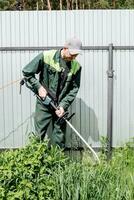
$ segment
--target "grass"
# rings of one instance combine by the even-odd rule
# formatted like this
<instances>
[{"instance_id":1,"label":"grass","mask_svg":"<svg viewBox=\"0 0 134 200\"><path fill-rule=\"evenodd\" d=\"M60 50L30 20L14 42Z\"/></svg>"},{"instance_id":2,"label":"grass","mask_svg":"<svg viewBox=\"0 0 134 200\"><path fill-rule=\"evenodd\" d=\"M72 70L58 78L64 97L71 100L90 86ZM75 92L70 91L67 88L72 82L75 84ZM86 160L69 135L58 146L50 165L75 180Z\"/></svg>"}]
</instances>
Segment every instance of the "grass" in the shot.
<instances>
[{"instance_id":1,"label":"grass","mask_svg":"<svg viewBox=\"0 0 134 200\"><path fill-rule=\"evenodd\" d=\"M91 200L134 200L134 141L128 143L122 148L114 150L112 159L108 162L107 161L105 151L99 154L101 161L100 165L96 164L89 159L86 154L81 162L77 161L73 161L68 158L61 150L56 147L52 147L51 149L48 149L47 142L40 142L32 138L28 145L24 148L13 151L2 152L0 158L0 200L20 200L33 200L31 199L38 200Z\"/></svg>"},{"instance_id":2,"label":"grass","mask_svg":"<svg viewBox=\"0 0 134 200\"><path fill-rule=\"evenodd\" d=\"M107 163L103 156L103 158L100 165L90 165L90 163L84 161L84 163L70 163L70 165L65 167L64 171L59 170L60 177L57 175L57 190L58 192L55 199L60 199L69 200L89 200L87 199L96 200L109 200L107 199L114 200L134 200L134 160L133 155L134 157L134 150L130 147L126 146L122 149L116 150L113 154L113 159Z\"/></svg>"}]
</instances>

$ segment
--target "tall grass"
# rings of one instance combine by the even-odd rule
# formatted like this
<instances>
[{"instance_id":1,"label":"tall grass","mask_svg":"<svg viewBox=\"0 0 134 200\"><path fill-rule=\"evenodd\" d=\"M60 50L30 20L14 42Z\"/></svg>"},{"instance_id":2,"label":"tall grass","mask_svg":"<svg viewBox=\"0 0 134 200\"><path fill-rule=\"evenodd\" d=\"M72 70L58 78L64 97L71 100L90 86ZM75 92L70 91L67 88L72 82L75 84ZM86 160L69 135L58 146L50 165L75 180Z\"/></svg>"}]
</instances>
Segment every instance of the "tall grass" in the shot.
<instances>
[{"instance_id":1,"label":"tall grass","mask_svg":"<svg viewBox=\"0 0 134 200\"><path fill-rule=\"evenodd\" d=\"M124 147L114 151L113 156L111 161L107 162L105 158L105 154L103 153L100 154L101 162L100 166L89 161L87 156L80 162L76 162L71 160L65 156L63 152L59 149L54 147L48 150L47 142L40 142L35 139L31 139L33 140L24 148L19 149L15 151L2 152L0 158L0 200L33 200L31 199L38 200L98 200L134 200L134 142L128 143Z\"/></svg>"},{"instance_id":2,"label":"tall grass","mask_svg":"<svg viewBox=\"0 0 134 200\"><path fill-rule=\"evenodd\" d=\"M134 143L132 142L126 144L123 148L116 149L113 153L112 161L107 162L105 154L101 154L101 165L91 165L90 162L88 164L88 160L81 163L71 163L65 167L64 171L60 169L58 171L55 175L56 183L57 181L56 188L55 199L72 200L109 200L107 199L114 200L134 200Z\"/></svg>"}]
</instances>

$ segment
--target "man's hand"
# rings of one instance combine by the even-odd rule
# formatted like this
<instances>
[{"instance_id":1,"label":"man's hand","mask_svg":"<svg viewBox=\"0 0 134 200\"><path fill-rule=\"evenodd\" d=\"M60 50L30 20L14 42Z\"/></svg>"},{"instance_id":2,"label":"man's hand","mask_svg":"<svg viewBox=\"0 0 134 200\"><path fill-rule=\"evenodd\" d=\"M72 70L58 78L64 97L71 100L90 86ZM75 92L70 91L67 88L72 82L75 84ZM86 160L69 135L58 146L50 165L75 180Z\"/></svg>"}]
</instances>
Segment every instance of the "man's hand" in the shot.
<instances>
[{"instance_id":1,"label":"man's hand","mask_svg":"<svg viewBox=\"0 0 134 200\"><path fill-rule=\"evenodd\" d=\"M59 107L55 112L58 117L62 117L63 116L65 112L63 107Z\"/></svg>"},{"instance_id":2,"label":"man's hand","mask_svg":"<svg viewBox=\"0 0 134 200\"><path fill-rule=\"evenodd\" d=\"M46 89L42 86L41 86L38 91L39 96L43 99L46 97L47 93Z\"/></svg>"}]
</instances>

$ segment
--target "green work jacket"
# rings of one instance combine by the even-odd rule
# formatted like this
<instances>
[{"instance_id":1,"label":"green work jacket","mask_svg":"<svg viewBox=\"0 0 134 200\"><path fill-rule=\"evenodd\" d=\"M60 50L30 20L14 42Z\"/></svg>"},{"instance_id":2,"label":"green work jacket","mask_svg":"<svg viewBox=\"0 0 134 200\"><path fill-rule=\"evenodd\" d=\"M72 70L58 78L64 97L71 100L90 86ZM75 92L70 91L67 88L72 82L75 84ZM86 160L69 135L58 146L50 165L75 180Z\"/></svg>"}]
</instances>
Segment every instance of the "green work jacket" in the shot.
<instances>
[{"instance_id":1,"label":"green work jacket","mask_svg":"<svg viewBox=\"0 0 134 200\"><path fill-rule=\"evenodd\" d=\"M64 71L67 66L65 61L61 58L61 54L60 51L62 50L48 50L50 51L45 51L36 56L31 62L24 67L22 71L25 79L30 84L33 89L35 93L38 93L38 90L42 84L52 95L56 97L58 88L60 74L63 69ZM75 98L77 93L80 86L81 67L78 61L74 60L72 62L71 60L71 65L67 74L67 77L65 81L64 86L58 97L58 102L59 106L62 106L66 111ZM39 74L39 78L36 77L36 74Z\"/></svg>"}]
</instances>

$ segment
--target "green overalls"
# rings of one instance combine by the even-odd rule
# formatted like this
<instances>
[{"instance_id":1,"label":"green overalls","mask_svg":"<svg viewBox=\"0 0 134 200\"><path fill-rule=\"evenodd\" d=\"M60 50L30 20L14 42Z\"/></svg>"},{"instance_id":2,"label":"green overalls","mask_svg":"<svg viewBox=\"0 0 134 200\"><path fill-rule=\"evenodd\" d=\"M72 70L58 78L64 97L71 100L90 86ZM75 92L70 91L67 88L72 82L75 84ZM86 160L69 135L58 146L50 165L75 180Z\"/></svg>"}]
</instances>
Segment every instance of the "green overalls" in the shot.
<instances>
[{"instance_id":1,"label":"green overalls","mask_svg":"<svg viewBox=\"0 0 134 200\"><path fill-rule=\"evenodd\" d=\"M58 105L63 107L65 111L66 111L71 104L75 98L77 93L80 86L80 82L81 68L80 64L75 60L71 61L70 63L66 63L61 57L60 50L56 51L57 50L49 50L51 51L46 51L40 54L36 57L27 65L22 70L24 77L28 82L31 86L35 93L38 93L38 90L42 84L51 94L53 98ZM38 136L42 139L44 138L48 127L52 119L53 125L53 132L52 132L50 140L51 144L55 144L61 146L59 147L64 147L65 141L64 133L65 131L65 126L64 122L62 125L56 123L57 119L56 115L49 106L43 106L37 98L36 104L35 115L34 119L35 125L35 129ZM66 70L66 78L64 75L64 81L63 79L61 75L61 74L65 72ZM35 74L39 74L39 81L35 76Z\"/></svg>"}]
</instances>

